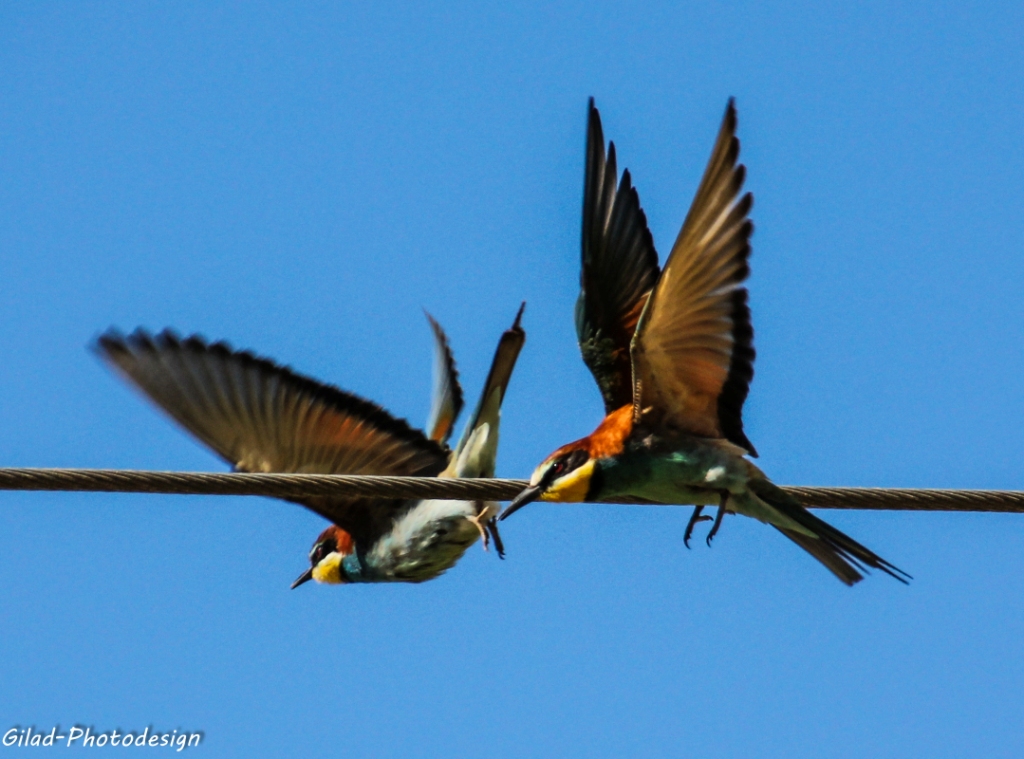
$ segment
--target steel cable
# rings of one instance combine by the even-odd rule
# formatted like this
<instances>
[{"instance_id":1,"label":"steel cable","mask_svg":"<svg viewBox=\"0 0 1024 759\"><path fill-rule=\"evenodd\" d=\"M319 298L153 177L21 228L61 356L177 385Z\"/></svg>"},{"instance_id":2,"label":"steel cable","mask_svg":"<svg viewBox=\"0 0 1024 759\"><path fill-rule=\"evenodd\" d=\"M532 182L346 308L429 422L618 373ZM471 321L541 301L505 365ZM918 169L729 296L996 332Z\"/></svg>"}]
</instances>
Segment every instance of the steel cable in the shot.
<instances>
[{"instance_id":1,"label":"steel cable","mask_svg":"<svg viewBox=\"0 0 1024 759\"><path fill-rule=\"evenodd\" d=\"M307 474L182 472L98 469L28 468L0 468L0 490L21 491L114 492L213 495L248 495L293 498L320 496L378 498L440 498L456 500L510 500L529 484L523 480L499 479L455 479ZM816 508L886 510L1024 513L1024 491L881 488L801 487L783 488L806 506Z\"/></svg>"}]
</instances>

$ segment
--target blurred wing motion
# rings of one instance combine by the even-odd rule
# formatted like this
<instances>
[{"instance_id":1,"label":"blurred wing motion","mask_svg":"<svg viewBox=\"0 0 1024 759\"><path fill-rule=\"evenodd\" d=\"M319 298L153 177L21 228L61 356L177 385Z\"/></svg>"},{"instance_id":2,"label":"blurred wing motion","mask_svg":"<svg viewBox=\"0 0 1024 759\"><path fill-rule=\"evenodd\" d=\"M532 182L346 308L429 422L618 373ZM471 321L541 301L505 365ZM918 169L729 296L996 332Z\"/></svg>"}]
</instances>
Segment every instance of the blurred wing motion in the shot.
<instances>
[{"instance_id":1,"label":"blurred wing motion","mask_svg":"<svg viewBox=\"0 0 1024 759\"><path fill-rule=\"evenodd\" d=\"M517 313L512 327L504 332L500 338L480 400L464 431L454 452L449 466L443 476L470 478L494 476L499 436L500 410L505 393L520 352L525 342L525 332L520 325L525 306L524 302Z\"/></svg>"},{"instance_id":2,"label":"blurred wing motion","mask_svg":"<svg viewBox=\"0 0 1024 759\"><path fill-rule=\"evenodd\" d=\"M446 444L451 435L456 421L464 405L463 393L458 378L458 374L453 356L446 334L435 319L427 312L427 317L435 338L435 349L431 408L428 419L427 429L430 439L442 444Z\"/></svg>"},{"instance_id":3,"label":"blurred wing motion","mask_svg":"<svg viewBox=\"0 0 1024 759\"><path fill-rule=\"evenodd\" d=\"M371 402L303 376L247 352L234 351L224 343L209 344L197 336L181 339L168 330L154 336L140 329L127 337L113 330L97 339L96 352L174 419L239 471L370 475L435 476L445 467L449 456L441 446ZM388 529L404 502L314 497L297 501L351 533L358 542Z\"/></svg>"},{"instance_id":4,"label":"blurred wing motion","mask_svg":"<svg viewBox=\"0 0 1024 759\"><path fill-rule=\"evenodd\" d=\"M633 402L630 343L647 298L658 279L658 259L636 189L632 187L629 171L625 170L616 190L617 173L614 143L610 143L606 159L600 116L591 97L589 105L581 244L582 251L581 290L576 306L576 328L582 357L598 384L608 413Z\"/></svg>"},{"instance_id":5,"label":"blurred wing motion","mask_svg":"<svg viewBox=\"0 0 1024 759\"><path fill-rule=\"evenodd\" d=\"M661 276L639 320L631 351L634 375L634 412L637 422L651 409L662 415L658 422L696 436L727 439L756 457L756 451L743 432L741 412L753 374L753 337L746 289L740 285L748 276L749 239L753 226L748 217L753 197L748 193L739 198L745 175L744 166L737 165L739 142L735 135L736 112L730 100L709 162L689 212L667 260Z\"/></svg>"}]
</instances>

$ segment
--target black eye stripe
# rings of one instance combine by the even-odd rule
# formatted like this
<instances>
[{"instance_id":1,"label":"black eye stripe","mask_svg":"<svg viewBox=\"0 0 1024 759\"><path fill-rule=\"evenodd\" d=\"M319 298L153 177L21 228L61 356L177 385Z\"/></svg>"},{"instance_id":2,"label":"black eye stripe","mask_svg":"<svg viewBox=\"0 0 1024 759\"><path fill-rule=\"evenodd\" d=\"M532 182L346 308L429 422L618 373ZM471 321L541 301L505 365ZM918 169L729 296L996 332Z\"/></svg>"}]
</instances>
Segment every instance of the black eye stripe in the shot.
<instances>
[{"instance_id":1,"label":"black eye stripe","mask_svg":"<svg viewBox=\"0 0 1024 759\"><path fill-rule=\"evenodd\" d=\"M578 468L588 461L590 457L586 451L578 449L560 459L549 468L542 481L545 484L550 484L553 480Z\"/></svg>"},{"instance_id":2,"label":"black eye stripe","mask_svg":"<svg viewBox=\"0 0 1024 759\"><path fill-rule=\"evenodd\" d=\"M589 460L590 456L586 451L580 450L576 450L571 455L567 464L568 469L575 469L581 466Z\"/></svg>"},{"instance_id":3,"label":"black eye stripe","mask_svg":"<svg viewBox=\"0 0 1024 759\"><path fill-rule=\"evenodd\" d=\"M329 554L336 550L336 546L334 540L326 540L316 544L310 552L310 561L312 566L316 566L321 561Z\"/></svg>"}]
</instances>

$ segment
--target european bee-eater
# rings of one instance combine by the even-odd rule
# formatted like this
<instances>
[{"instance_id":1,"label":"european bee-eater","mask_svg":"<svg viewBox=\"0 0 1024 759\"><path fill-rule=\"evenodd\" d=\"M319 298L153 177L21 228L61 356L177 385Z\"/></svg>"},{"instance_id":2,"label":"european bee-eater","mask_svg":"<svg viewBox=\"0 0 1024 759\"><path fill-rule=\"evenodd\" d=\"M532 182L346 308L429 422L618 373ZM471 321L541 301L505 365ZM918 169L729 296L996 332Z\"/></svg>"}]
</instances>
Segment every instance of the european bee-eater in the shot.
<instances>
[{"instance_id":1,"label":"european bee-eater","mask_svg":"<svg viewBox=\"0 0 1024 759\"><path fill-rule=\"evenodd\" d=\"M182 339L168 330L154 336L140 329L127 337L112 329L98 339L94 349L140 391L238 471L264 472L444 477L493 477L502 400L526 335L520 325L522 306L512 326L500 339L478 406L454 452L446 444L463 403L453 357L441 327L428 315L436 343L433 399L427 436L370 401L296 373L269 360L194 336ZM311 566L291 586L295 587L311 579L326 583L383 582L423 582L451 568L478 537L493 536L500 555L502 549L495 522L498 504L489 502L310 497L293 499L333 523L317 539L310 554Z\"/></svg>"},{"instance_id":2,"label":"european bee-eater","mask_svg":"<svg viewBox=\"0 0 1024 759\"><path fill-rule=\"evenodd\" d=\"M743 456L758 455L743 430L741 411L753 374L753 333L744 282L749 274L752 194L741 194L746 168L738 163L737 114L730 100L701 183L664 267L660 272L653 240L627 169L618 184L614 143L606 154L599 113L590 99L583 208L581 290L576 306L575 322L582 357L598 383L607 415L594 432L553 452L533 473L529 488L512 501L502 519L533 500L595 502L628 499L653 503L696 505L683 537L686 544L705 504L719 507L707 539L710 546L725 513L739 513L772 525L811 554L849 586L860 580L864 566L879 569L904 582L908 575L806 510Z\"/></svg>"}]
</instances>

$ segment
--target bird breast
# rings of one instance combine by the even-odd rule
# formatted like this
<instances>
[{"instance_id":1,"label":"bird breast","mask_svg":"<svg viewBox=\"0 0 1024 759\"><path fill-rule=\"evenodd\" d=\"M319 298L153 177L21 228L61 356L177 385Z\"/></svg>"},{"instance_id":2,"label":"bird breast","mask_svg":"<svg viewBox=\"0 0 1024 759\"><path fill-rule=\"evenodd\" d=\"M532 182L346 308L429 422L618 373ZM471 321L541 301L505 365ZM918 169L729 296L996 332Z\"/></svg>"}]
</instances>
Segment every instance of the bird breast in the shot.
<instances>
[{"instance_id":1,"label":"bird breast","mask_svg":"<svg viewBox=\"0 0 1024 759\"><path fill-rule=\"evenodd\" d=\"M474 502L458 501L426 500L419 503L396 521L393 530L378 541L367 558L369 564L384 578L398 581L421 582L437 576L455 564L481 534L470 518L476 516L477 508Z\"/></svg>"}]
</instances>

